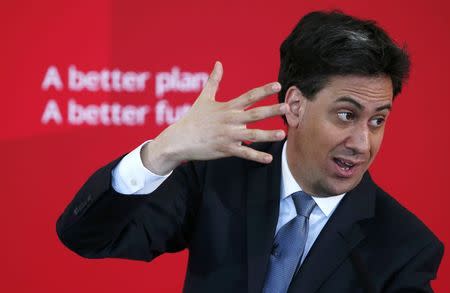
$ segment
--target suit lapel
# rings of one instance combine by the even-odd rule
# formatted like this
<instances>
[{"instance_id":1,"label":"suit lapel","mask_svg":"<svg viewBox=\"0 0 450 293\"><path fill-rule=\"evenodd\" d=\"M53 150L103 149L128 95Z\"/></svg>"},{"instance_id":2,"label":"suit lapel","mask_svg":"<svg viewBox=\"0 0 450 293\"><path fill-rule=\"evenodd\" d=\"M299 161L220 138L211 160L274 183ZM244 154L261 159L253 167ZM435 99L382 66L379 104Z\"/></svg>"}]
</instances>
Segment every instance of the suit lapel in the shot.
<instances>
[{"instance_id":1,"label":"suit lapel","mask_svg":"<svg viewBox=\"0 0 450 293\"><path fill-rule=\"evenodd\" d=\"M248 280L248 292L261 292L266 272L269 257L272 246L279 213L280 190L281 168L281 154L283 142L271 144L271 150L263 150L273 155L273 162L268 165L260 164L252 162L247 162L250 166L248 175L247 206L247 246Z\"/></svg>"},{"instance_id":2,"label":"suit lapel","mask_svg":"<svg viewBox=\"0 0 450 293\"><path fill-rule=\"evenodd\" d=\"M358 186L353 190L348 192L331 217L319 235L291 284L289 292L306 292L311 293L316 292L327 279L349 255L352 250L366 237L364 230L360 224L362 220L372 218L374 214L375 202L375 186L367 172Z\"/></svg>"}]
</instances>

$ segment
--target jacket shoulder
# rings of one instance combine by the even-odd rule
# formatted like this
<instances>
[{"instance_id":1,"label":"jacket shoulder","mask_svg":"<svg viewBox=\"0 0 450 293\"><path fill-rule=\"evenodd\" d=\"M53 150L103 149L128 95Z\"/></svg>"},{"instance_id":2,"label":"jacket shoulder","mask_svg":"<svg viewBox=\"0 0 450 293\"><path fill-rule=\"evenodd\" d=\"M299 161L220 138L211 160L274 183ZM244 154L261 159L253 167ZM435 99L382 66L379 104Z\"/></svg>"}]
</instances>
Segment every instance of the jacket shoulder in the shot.
<instances>
[{"instance_id":1,"label":"jacket shoulder","mask_svg":"<svg viewBox=\"0 0 450 293\"><path fill-rule=\"evenodd\" d=\"M414 214L397 201L397 200L381 188L377 186L376 191L376 201L375 212L376 226L384 231L392 241L396 240L409 245L425 246L433 242L442 245L442 243L432 231L427 227L425 223Z\"/></svg>"}]
</instances>

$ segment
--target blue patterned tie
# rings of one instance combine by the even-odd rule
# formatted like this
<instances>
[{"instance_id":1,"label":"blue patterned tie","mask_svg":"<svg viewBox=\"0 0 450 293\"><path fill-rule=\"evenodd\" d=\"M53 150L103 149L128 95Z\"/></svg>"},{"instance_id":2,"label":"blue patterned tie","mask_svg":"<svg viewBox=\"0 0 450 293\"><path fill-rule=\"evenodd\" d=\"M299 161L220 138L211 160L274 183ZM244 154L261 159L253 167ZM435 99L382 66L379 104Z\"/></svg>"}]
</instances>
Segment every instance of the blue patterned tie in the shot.
<instances>
[{"instance_id":1,"label":"blue patterned tie","mask_svg":"<svg viewBox=\"0 0 450 293\"><path fill-rule=\"evenodd\" d=\"M308 232L308 223L309 217L315 205L315 203L311 196L301 191L291 195L297 211L297 216L293 219L281 227L275 237L272 252L270 256L269 264L264 287L263 293L284 293L286 292L295 273L298 264L303 254Z\"/></svg>"}]
</instances>

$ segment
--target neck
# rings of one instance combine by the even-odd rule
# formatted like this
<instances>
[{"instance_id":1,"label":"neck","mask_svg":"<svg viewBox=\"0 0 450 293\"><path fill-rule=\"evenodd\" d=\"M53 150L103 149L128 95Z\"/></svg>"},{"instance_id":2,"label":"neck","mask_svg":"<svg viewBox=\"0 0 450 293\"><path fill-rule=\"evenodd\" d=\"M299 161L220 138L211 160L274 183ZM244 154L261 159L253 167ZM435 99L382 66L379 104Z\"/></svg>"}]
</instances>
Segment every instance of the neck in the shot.
<instances>
[{"instance_id":1,"label":"neck","mask_svg":"<svg viewBox=\"0 0 450 293\"><path fill-rule=\"evenodd\" d=\"M301 168L300 160L299 158L297 149L295 145L295 139L286 140L286 159L288 167L292 175L297 183L301 188L305 192L309 194L314 194L312 187L305 183L307 176L305 172Z\"/></svg>"}]
</instances>

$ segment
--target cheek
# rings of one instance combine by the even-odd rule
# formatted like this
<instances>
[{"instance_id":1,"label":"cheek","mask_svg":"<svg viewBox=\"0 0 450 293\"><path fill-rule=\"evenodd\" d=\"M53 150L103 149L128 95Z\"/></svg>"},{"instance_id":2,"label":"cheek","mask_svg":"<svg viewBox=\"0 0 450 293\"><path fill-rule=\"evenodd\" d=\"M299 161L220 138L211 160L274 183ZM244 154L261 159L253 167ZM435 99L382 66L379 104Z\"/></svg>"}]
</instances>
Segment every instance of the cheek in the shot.
<instances>
[{"instance_id":1,"label":"cheek","mask_svg":"<svg viewBox=\"0 0 450 293\"><path fill-rule=\"evenodd\" d=\"M384 134L384 129L383 129L372 138L371 145L371 151L372 159L375 157L379 150L381 146Z\"/></svg>"},{"instance_id":2,"label":"cheek","mask_svg":"<svg viewBox=\"0 0 450 293\"><path fill-rule=\"evenodd\" d=\"M340 144L340 137L342 137L340 131L332 124L328 122L324 119L317 119L309 121L309 122L302 136L305 138L310 158L321 162L329 157L330 152Z\"/></svg>"}]
</instances>

